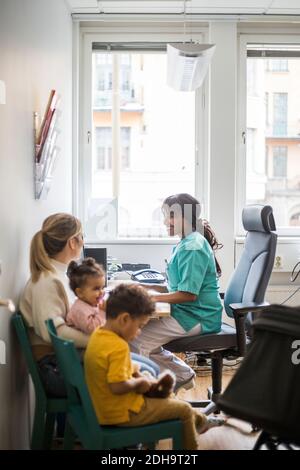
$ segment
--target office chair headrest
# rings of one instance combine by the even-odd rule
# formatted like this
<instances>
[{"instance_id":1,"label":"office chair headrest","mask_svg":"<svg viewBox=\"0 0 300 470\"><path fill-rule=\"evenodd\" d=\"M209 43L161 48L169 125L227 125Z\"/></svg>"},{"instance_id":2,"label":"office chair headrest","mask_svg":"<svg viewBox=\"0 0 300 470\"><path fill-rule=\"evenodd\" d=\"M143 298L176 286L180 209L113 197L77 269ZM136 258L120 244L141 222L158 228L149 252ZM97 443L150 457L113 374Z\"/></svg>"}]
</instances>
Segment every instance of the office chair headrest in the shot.
<instances>
[{"instance_id":1,"label":"office chair headrest","mask_svg":"<svg viewBox=\"0 0 300 470\"><path fill-rule=\"evenodd\" d=\"M243 209L242 218L244 229L248 231L270 232L276 230L276 227L273 214L273 210L271 206L267 205L266 206L262 205L248 205Z\"/></svg>"}]
</instances>

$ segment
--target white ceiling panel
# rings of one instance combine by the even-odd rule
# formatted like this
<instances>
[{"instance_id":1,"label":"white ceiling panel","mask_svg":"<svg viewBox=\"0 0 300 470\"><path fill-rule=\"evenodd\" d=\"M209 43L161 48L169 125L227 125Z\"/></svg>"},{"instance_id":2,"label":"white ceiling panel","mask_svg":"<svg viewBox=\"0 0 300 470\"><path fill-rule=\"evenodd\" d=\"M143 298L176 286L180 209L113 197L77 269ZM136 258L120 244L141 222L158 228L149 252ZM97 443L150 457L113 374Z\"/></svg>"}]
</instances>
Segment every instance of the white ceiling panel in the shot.
<instances>
[{"instance_id":1,"label":"white ceiling panel","mask_svg":"<svg viewBox=\"0 0 300 470\"><path fill-rule=\"evenodd\" d=\"M183 0L167 0L163 1L159 0L140 0L130 1L122 0L124 1L106 0L102 1L92 0L67 0L67 2L70 6L71 11L75 13L101 12L106 13L181 13L183 10ZM191 1L187 0L187 4Z\"/></svg>"},{"instance_id":2,"label":"white ceiling panel","mask_svg":"<svg viewBox=\"0 0 300 470\"><path fill-rule=\"evenodd\" d=\"M299 15L300 13L300 0L274 0L271 5L269 12L271 14L286 14Z\"/></svg>"},{"instance_id":3,"label":"white ceiling panel","mask_svg":"<svg viewBox=\"0 0 300 470\"><path fill-rule=\"evenodd\" d=\"M270 15L274 14L285 15L300 15L300 0L186 0L186 13L205 14L253 14ZM182 13L184 8L184 0L133 0L129 1L123 0L66 0L70 8L73 13L126 13L156 13L160 14L167 13Z\"/></svg>"},{"instance_id":4,"label":"white ceiling panel","mask_svg":"<svg viewBox=\"0 0 300 470\"><path fill-rule=\"evenodd\" d=\"M270 0L249 0L244 1L236 0L215 0L211 1L207 0L192 0L187 6L187 11L193 13L206 13L211 14L215 13L220 14L263 14L266 10L270 4Z\"/></svg>"},{"instance_id":5,"label":"white ceiling panel","mask_svg":"<svg viewBox=\"0 0 300 470\"><path fill-rule=\"evenodd\" d=\"M69 6L72 13L99 13L99 9L98 2L97 0L66 0Z\"/></svg>"}]
</instances>

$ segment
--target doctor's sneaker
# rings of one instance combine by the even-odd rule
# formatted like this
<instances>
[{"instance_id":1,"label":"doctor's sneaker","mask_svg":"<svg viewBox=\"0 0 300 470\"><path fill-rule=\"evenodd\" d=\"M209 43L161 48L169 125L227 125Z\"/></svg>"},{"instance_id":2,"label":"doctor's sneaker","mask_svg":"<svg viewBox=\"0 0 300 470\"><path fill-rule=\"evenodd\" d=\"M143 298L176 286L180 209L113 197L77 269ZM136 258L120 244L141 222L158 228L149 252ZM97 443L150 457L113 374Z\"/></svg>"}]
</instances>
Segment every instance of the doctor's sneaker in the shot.
<instances>
[{"instance_id":1,"label":"doctor's sneaker","mask_svg":"<svg viewBox=\"0 0 300 470\"><path fill-rule=\"evenodd\" d=\"M176 384L174 388L174 392L175 394L181 389L189 390L195 387L195 381L194 379L195 375L192 375L191 377L184 381L176 382Z\"/></svg>"},{"instance_id":2,"label":"doctor's sneaker","mask_svg":"<svg viewBox=\"0 0 300 470\"><path fill-rule=\"evenodd\" d=\"M197 419L195 423L197 434L202 434L214 427L218 427L223 425L226 423L227 419L217 416L210 416L206 417L204 414L203 416L199 416L199 420Z\"/></svg>"}]
</instances>

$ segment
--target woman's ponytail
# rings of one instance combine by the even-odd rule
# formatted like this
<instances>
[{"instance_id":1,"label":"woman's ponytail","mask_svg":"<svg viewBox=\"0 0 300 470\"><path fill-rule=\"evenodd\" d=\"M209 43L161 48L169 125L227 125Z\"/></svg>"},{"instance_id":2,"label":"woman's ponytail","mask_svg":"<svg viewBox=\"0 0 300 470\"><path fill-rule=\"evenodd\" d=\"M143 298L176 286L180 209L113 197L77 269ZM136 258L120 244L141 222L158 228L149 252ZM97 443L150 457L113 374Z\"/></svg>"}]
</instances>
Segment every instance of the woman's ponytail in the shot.
<instances>
[{"instance_id":1,"label":"woman's ponytail","mask_svg":"<svg viewBox=\"0 0 300 470\"><path fill-rule=\"evenodd\" d=\"M210 245L214 253L216 269L218 276L220 277L222 273L222 271L218 261L215 255L215 251L222 248L223 244L219 243L214 232L210 226L207 220L203 219L202 218L203 230L203 234L206 239Z\"/></svg>"},{"instance_id":2,"label":"woman's ponytail","mask_svg":"<svg viewBox=\"0 0 300 470\"><path fill-rule=\"evenodd\" d=\"M64 213L57 213L46 218L43 224L42 229L35 234L31 241L30 254L30 269L32 282L37 282L42 272L46 273L51 272L55 272L51 262L51 258L55 258L64 248L71 237L75 237L80 234L82 229L80 221L72 215Z\"/></svg>"},{"instance_id":3,"label":"woman's ponytail","mask_svg":"<svg viewBox=\"0 0 300 470\"><path fill-rule=\"evenodd\" d=\"M30 264L31 278L33 283L37 282L41 273L47 271L53 272L53 268L51 264L50 259L45 250L43 240L43 233L41 230L36 233L32 239L30 249Z\"/></svg>"}]
</instances>

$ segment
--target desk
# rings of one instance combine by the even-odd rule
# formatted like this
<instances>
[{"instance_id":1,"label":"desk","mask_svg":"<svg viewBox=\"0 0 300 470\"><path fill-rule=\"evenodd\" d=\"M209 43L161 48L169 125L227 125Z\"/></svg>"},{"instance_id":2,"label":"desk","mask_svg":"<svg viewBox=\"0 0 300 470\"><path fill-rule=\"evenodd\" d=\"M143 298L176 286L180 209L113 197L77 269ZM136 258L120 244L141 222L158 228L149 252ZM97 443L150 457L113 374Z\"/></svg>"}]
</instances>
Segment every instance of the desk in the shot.
<instances>
[{"instance_id":1,"label":"desk","mask_svg":"<svg viewBox=\"0 0 300 470\"><path fill-rule=\"evenodd\" d=\"M153 318L170 317L171 315L171 305L165 302L156 302L156 309L155 314L150 317ZM135 284L139 285L139 283L135 281L129 280L110 280L108 281L107 290L108 292L117 286L121 284ZM152 294L156 293L153 290Z\"/></svg>"}]
</instances>

